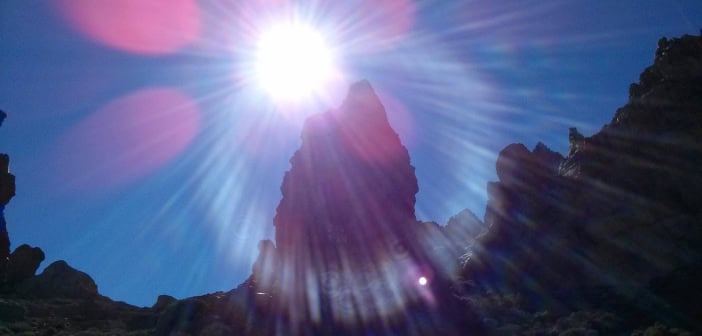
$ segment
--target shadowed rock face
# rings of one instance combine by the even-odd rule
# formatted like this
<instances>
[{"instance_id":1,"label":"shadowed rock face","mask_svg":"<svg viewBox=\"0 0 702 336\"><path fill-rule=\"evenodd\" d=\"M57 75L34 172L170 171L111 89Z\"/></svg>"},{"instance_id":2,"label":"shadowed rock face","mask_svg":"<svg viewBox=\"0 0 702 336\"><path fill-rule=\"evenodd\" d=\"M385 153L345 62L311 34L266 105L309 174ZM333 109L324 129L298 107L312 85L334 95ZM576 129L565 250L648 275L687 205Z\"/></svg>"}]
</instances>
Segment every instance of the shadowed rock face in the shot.
<instances>
[{"instance_id":1,"label":"shadowed rock face","mask_svg":"<svg viewBox=\"0 0 702 336\"><path fill-rule=\"evenodd\" d=\"M699 224L702 215L702 72L702 37L688 35L670 41L662 39L653 65L641 73L640 82L631 86L629 102L617 111L611 122L591 137L584 137L574 129L570 130L571 151L565 159L539 145L531 153L521 144L508 145L500 154L496 167L499 181L488 184L489 201L484 220L490 231L480 239L475 252L464 265L464 277L483 284L499 282L505 291L516 291L544 301L568 306L595 303L590 292L579 289L605 286L629 299L635 307L652 307L647 315L669 318L683 324L698 321L700 315L686 305L680 305L680 291L672 290L672 283L690 284L701 279L698 272L679 271L691 269L702 261L702 228ZM661 293L658 297L651 296L651 292Z\"/></svg>"},{"instance_id":2,"label":"shadowed rock face","mask_svg":"<svg viewBox=\"0 0 702 336\"><path fill-rule=\"evenodd\" d=\"M432 222L416 222L413 209L417 183L407 152L388 123L382 106L367 81L355 84L340 108L308 119L303 132L303 144L293 158L282 187L283 197L275 218L277 247L270 241L261 242L251 278L233 290L179 300L163 295L152 308L137 308L102 297L90 277L60 261L48 266L40 276L33 276L41 251L22 246L16 253L17 284L0 288L0 334L30 334L40 329L48 334L88 334L173 335L269 335L292 334L377 335L389 334L469 335L613 335L686 334L678 325L699 333L702 268L702 175L702 141L702 38L687 35L680 39L660 40L655 62L630 89L630 100L600 132L588 138L570 129L571 151L565 158L540 143L531 151L519 143L508 146L499 154L496 169L499 181L489 183L485 225L467 210L452 218L446 228ZM472 245L460 272L466 282L452 282L439 273L453 270L445 264L466 250L461 244ZM414 278L407 282L396 281L409 273L428 277L427 287L419 287ZM391 277L358 276L368 269L390 270ZM281 293L290 282L304 285L292 289L302 297ZM360 279L363 285L354 289L350 280ZM395 267L383 268L385 260ZM334 267L348 270L341 275Z\"/></svg>"},{"instance_id":3,"label":"shadowed rock face","mask_svg":"<svg viewBox=\"0 0 702 336\"><path fill-rule=\"evenodd\" d=\"M7 275L6 280L9 285L18 284L27 279L33 277L41 262L44 260L45 256L42 250L37 247L30 247L29 245L23 244L16 249L10 256L9 260L9 264L7 268Z\"/></svg>"},{"instance_id":4,"label":"shadowed rock face","mask_svg":"<svg viewBox=\"0 0 702 336\"><path fill-rule=\"evenodd\" d=\"M308 118L302 133L303 144L290 160L291 168L285 175L281 189L283 196L274 219L277 247L281 255L286 258L286 264L309 271L338 266L342 263L359 264L378 259L379 255L388 253L387 249L407 239L406 227L415 221L414 206L418 185L406 148L402 145L398 136L390 126L384 109L368 82L363 81L353 85L340 108Z\"/></svg>"},{"instance_id":5,"label":"shadowed rock face","mask_svg":"<svg viewBox=\"0 0 702 336\"><path fill-rule=\"evenodd\" d=\"M10 242L5 220L4 215L4 209L5 207L15 195L15 176L11 174L9 169L10 163L10 159L8 155L3 153L4 154L0 154L0 285L5 281L6 275L6 269L10 252ZM4 111L0 110L0 127L7 115Z\"/></svg>"}]
</instances>

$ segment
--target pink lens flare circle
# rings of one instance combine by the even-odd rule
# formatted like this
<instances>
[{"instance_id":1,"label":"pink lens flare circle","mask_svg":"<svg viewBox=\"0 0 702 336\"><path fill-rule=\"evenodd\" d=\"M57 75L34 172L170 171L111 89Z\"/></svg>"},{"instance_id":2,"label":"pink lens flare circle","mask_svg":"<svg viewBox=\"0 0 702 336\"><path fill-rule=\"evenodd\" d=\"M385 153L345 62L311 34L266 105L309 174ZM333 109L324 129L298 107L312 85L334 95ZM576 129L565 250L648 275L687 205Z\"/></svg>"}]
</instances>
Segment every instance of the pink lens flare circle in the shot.
<instances>
[{"instance_id":1,"label":"pink lens flare circle","mask_svg":"<svg viewBox=\"0 0 702 336\"><path fill-rule=\"evenodd\" d=\"M137 54L154 55L161 55L170 53L180 49L196 40L199 36L202 24L200 8L194 0L171 0L167 1L153 0L130 0L108 1L82 0L61 0L54 3L58 13L70 26L85 36L98 43L120 50Z\"/></svg>"},{"instance_id":2,"label":"pink lens flare circle","mask_svg":"<svg viewBox=\"0 0 702 336\"><path fill-rule=\"evenodd\" d=\"M98 192L107 190L133 182L159 169L183 152L195 138L200 128L200 112L192 97L178 90L167 88L152 87L143 89L111 101L79 122L63 136L59 140L52 156L62 187L69 190L93 191Z\"/></svg>"}]
</instances>

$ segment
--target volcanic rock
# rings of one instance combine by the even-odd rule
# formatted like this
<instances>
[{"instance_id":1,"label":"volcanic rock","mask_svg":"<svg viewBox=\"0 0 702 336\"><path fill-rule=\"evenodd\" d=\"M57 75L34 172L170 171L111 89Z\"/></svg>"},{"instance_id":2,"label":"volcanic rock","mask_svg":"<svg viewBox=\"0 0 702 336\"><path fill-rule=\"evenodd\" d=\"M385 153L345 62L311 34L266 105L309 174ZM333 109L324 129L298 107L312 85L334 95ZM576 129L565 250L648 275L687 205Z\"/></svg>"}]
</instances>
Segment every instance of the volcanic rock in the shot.
<instances>
[{"instance_id":1,"label":"volcanic rock","mask_svg":"<svg viewBox=\"0 0 702 336\"><path fill-rule=\"evenodd\" d=\"M418 190L418 184L406 149L389 123L383 106L367 81L362 81L352 85L345 100L339 108L308 118L302 130L302 145L290 160L291 168L285 175L281 188L283 196L278 206L275 218L277 254L291 282L285 286L299 288L294 291L303 294L311 281L336 293L328 284L336 282L325 278L353 278L352 282L363 283L371 281L369 272L377 271L379 263L409 254L408 242L412 235L410 228L416 221L414 211L415 195ZM319 274L326 274L320 279L309 279Z\"/></svg>"},{"instance_id":2,"label":"volcanic rock","mask_svg":"<svg viewBox=\"0 0 702 336\"><path fill-rule=\"evenodd\" d=\"M10 201L15 195L15 176L9 173L9 156L6 154L0 154L0 205L7 205Z\"/></svg>"},{"instance_id":3,"label":"volcanic rock","mask_svg":"<svg viewBox=\"0 0 702 336\"><path fill-rule=\"evenodd\" d=\"M682 335L702 332L699 309L702 256L702 143L702 37L686 35L678 39L661 39L654 62L631 87L629 101L601 131L587 138L574 129L570 130L571 149L565 158L539 142L532 151L522 144L511 144L499 153L496 170L499 180L488 184L489 199L483 223L467 210L453 217L446 226L415 220L414 205L417 182L406 150L389 124L383 107L367 81L354 84L341 107L309 118L304 127L302 145L292 158L281 188L283 196L275 217L276 241L261 241L251 277L235 289L181 300L162 295L152 308L138 308L101 296L92 278L59 260L38 276L32 276L41 258L36 250L22 246L14 254L17 283L0 291L0 334L96 334L144 335L415 334L450 335L456 334L593 335L659 334ZM452 260L465 251L460 279L450 276Z\"/></svg>"},{"instance_id":4,"label":"volcanic rock","mask_svg":"<svg viewBox=\"0 0 702 336\"><path fill-rule=\"evenodd\" d=\"M171 296L167 295L159 295L156 302L151 308L156 311L161 311L163 310L172 304L178 301L177 299Z\"/></svg>"},{"instance_id":5,"label":"volcanic rock","mask_svg":"<svg viewBox=\"0 0 702 336\"><path fill-rule=\"evenodd\" d=\"M34 276L36 271L45 257L43 251L37 247L31 247L28 245L24 244L20 246L11 254L7 271L7 283L10 285L18 284L25 280Z\"/></svg>"},{"instance_id":6,"label":"volcanic rock","mask_svg":"<svg viewBox=\"0 0 702 336\"><path fill-rule=\"evenodd\" d=\"M264 240L259 243L259 254L253 266L250 281L259 293L270 293L274 291L274 286L277 284L276 277L269 275L274 274L280 270L280 258L273 242L269 240Z\"/></svg>"},{"instance_id":7,"label":"volcanic rock","mask_svg":"<svg viewBox=\"0 0 702 336\"><path fill-rule=\"evenodd\" d=\"M468 242L473 240L485 232L486 229L483 222L479 220L475 214L467 209L465 209L449 219L447 224L443 229L446 236L457 243L460 242Z\"/></svg>"},{"instance_id":8,"label":"volcanic rock","mask_svg":"<svg viewBox=\"0 0 702 336\"><path fill-rule=\"evenodd\" d=\"M92 298L98 295L97 285L90 276L69 266L65 261L56 261L48 266L40 275L29 279L23 283L18 288L18 292L27 295L43 298Z\"/></svg>"},{"instance_id":9,"label":"volcanic rock","mask_svg":"<svg viewBox=\"0 0 702 336\"><path fill-rule=\"evenodd\" d=\"M658 280L656 297L649 295L653 279L665 279L664 283L680 283L692 287L692 273L675 271L698 265L702 257L702 228L699 224L702 211L702 85L702 38L687 35L682 38L662 41L653 65L643 72L638 83L631 86L629 101L600 132L586 138L571 127L569 138L572 148L565 159L539 145L539 155L520 144L509 145L501 152L497 162L498 182L489 182L485 223L489 228L463 266L463 276L479 288L499 280L504 290L536 298L531 304L569 309L586 306L603 306L593 300L589 288L605 286L625 299L618 299L619 304L607 307L621 316L629 316L628 321L648 321L649 325L659 317L678 324L700 328L692 322L700 317L689 305L680 303L681 294ZM626 313L637 309L636 318Z\"/></svg>"},{"instance_id":10,"label":"volcanic rock","mask_svg":"<svg viewBox=\"0 0 702 336\"><path fill-rule=\"evenodd\" d=\"M414 207L418 185L408 153L388 121L384 107L367 80L352 85L344 101L339 108L308 118L302 130L302 145L290 160L291 168L285 175L281 189L283 196L274 219L276 230L276 248L265 242L254 270L253 285L258 293L275 295L274 307L285 314L298 329L315 320L314 332L362 332L357 321L363 321L364 329L381 331L391 319L395 328L409 328L413 311L424 315L429 320L421 327L440 333L455 332L458 325L470 325L478 330L479 326L471 312L462 305L452 293L449 285L465 245L451 241L437 224L417 222ZM261 272L270 264L279 265L274 273ZM449 318L460 310L462 319ZM273 289L260 283L275 283ZM461 231L455 222L450 229ZM277 278L266 281L265 276ZM421 277L425 283L417 284Z\"/></svg>"},{"instance_id":11,"label":"volcanic rock","mask_svg":"<svg viewBox=\"0 0 702 336\"><path fill-rule=\"evenodd\" d=\"M398 136L390 126L384 109L367 80L353 85L340 108L308 118L302 132L302 145L290 160L291 168L285 175L281 189L283 196L274 219L276 230L276 242L279 252L288 259L286 263L304 265L315 268L341 264L341 262L362 263L376 255L385 253L384 248L406 239L403 230L415 220L414 211L415 195L418 190L417 181L406 148L402 145ZM322 262L321 256L328 259Z\"/></svg>"}]
</instances>

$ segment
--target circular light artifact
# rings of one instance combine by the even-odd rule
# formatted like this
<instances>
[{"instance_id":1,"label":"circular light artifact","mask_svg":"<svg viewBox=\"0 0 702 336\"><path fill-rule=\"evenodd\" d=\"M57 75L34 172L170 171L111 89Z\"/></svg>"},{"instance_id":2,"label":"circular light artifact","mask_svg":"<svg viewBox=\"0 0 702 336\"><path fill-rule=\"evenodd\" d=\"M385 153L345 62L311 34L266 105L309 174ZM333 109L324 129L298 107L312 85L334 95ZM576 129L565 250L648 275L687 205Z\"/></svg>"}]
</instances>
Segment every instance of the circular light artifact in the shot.
<instances>
[{"instance_id":1,"label":"circular light artifact","mask_svg":"<svg viewBox=\"0 0 702 336\"><path fill-rule=\"evenodd\" d=\"M296 24L285 24L276 26L262 34L259 38L256 51L255 66L256 78L260 86L271 95L274 99L295 100L311 96L321 90L329 81L333 75L332 54L319 32L306 25Z\"/></svg>"}]
</instances>

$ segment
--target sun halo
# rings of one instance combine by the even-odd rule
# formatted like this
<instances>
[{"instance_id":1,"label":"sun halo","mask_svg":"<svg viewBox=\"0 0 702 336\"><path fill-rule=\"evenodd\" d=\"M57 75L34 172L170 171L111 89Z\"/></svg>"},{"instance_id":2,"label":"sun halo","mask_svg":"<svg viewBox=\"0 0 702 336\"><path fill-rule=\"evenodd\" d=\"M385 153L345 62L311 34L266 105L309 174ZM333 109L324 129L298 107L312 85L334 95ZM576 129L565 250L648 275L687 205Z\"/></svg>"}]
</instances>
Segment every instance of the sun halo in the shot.
<instances>
[{"instance_id":1,"label":"sun halo","mask_svg":"<svg viewBox=\"0 0 702 336\"><path fill-rule=\"evenodd\" d=\"M275 100L300 100L319 93L332 78L334 73L334 65L332 52L320 32L307 25L297 23L293 24L279 24L264 32L258 37L255 56L255 75L258 85Z\"/></svg>"}]
</instances>

